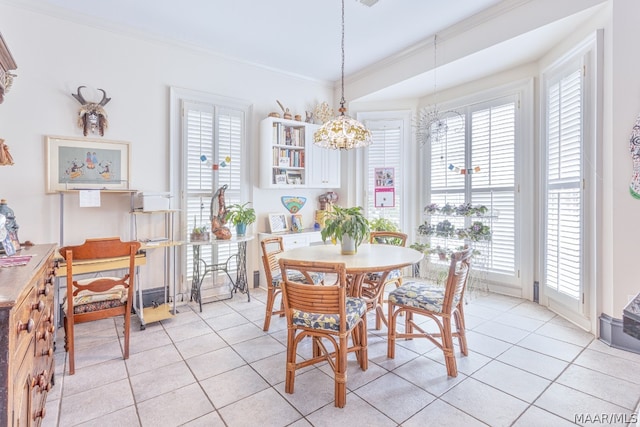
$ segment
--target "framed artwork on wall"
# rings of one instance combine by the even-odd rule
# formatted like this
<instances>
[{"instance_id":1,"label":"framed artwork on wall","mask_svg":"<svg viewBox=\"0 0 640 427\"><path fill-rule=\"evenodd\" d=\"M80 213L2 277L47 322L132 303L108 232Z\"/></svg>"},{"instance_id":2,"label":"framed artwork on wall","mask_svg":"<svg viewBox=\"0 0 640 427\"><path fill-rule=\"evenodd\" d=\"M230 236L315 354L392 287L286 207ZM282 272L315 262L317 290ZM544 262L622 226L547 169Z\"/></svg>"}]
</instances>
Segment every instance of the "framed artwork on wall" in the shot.
<instances>
[{"instance_id":1,"label":"framed artwork on wall","mask_svg":"<svg viewBox=\"0 0 640 427\"><path fill-rule=\"evenodd\" d=\"M289 228L286 214L274 213L268 215L270 232L273 233L288 231Z\"/></svg>"},{"instance_id":2,"label":"framed artwork on wall","mask_svg":"<svg viewBox=\"0 0 640 427\"><path fill-rule=\"evenodd\" d=\"M128 142L86 138L61 137L57 136L46 136L45 144L46 160L46 193L53 193L58 191L91 189L106 190L129 190L130 170L130 147Z\"/></svg>"}]
</instances>

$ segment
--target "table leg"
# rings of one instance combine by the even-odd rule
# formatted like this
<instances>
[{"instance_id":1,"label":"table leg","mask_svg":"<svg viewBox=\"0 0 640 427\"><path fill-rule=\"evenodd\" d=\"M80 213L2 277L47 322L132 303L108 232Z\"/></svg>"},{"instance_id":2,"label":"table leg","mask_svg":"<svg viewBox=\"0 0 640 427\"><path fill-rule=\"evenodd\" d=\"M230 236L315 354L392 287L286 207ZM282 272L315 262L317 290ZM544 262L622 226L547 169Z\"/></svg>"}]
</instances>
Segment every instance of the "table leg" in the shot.
<instances>
[{"instance_id":1,"label":"table leg","mask_svg":"<svg viewBox=\"0 0 640 427\"><path fill-rule=\"evenodd\" d=\"M247 294L248 302L250 302L250 298L249 287L247 278L246 265L246 250L247 242L246 241L238 243L237 277L236 278L236 288L239 288L241 292L246 292Z\"/></svg>"}]
</instances>

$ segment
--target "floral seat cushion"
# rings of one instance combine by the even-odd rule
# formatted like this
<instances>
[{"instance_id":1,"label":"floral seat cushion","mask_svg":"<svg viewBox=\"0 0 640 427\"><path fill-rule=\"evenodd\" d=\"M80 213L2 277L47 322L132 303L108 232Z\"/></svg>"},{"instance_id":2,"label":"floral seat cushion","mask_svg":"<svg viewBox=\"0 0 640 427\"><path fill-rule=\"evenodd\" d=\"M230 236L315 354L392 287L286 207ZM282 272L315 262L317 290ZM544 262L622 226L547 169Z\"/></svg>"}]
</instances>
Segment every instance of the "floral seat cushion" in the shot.
<instances>
[{"instance_id":1,"label":"floral seat cushion","mask_svg":"<svg viewBox=\"0 0 640 427\"><path fill-rule=\"evenodd\" d=\"M128 293L127 289L120 284L105 292L95 292L87 290L82 290L74 298L73 304L74 310L74 314L80 314L92 312L125 305L127 301ZM77 284L84 285L90 283L96 279L89 279L79 280ZM63 303L63 312L67 313L68 306L66 297ZM106 279L120 280L120 278L112 277ZM105 279L105 277L100 277L100 279Z\"/></svg>"},{"instance_id":2,"label":"floral seat cushion","mask_svg":"<svg viewBox=\"0 0 640 427\"><path fill-rule=\"evenodd\" d=\"M290 280L299 282L306 283L306 279L302 273L295 271L289 271L288 276ZM314 284L318 284L322 282L325 277L324 273L310 272L310 275L313 280ZM272 275L272 285L275 287L279 287L282 280L282 276L281 272L279 272Z\"/></svg>"},{"instance_id":3,"label":"floral seat cushion","mask_svg":"<svg viewBox=\"0 0 640 427\"><path fill-rule=\"evenodd\" d=\"M401 277L402 275L400 269L395 269L390 272L387 276L386 281L390 281ZM379 281L383 273L381 272L376 272L374 273L367 273L365 280L372 281Z\"/></svg>"},{"instance_id":4,"label":"floral seat cushion","mask_svg":"<svg viewBox=\"0 0 640 427\"><path fill-rule=\"evenodd\" d=\"M339 332L339 314L322 314L312 313L295 310L293 312L293 323L294 325L317 329L329 330ZM362 298L346 297L346 303L347 329L351 329L366 313L366 303Z\"/></svg>"},{"instance_id":5,"label":"floral seat cushion","mask_svg":"<svg viewBox=\"0 0 640 427\"><path fill-rule=\"evenodd\" d=\"M444 300L445 287L423 282L408 282L389 293L388 300L395 304L418 308L441 314ZM459 302L459 296L454 296L453 306Z\"/></svg>"}]
</instances>

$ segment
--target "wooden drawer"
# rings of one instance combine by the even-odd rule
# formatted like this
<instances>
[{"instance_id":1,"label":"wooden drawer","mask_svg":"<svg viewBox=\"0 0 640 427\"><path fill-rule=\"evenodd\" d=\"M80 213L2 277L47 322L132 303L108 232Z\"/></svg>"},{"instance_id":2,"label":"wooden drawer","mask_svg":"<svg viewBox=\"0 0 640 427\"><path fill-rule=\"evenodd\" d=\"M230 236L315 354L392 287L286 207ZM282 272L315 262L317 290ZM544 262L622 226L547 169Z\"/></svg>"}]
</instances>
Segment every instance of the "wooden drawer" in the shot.
<instances>
[{"instance_id":1,"label":"wooden drawer","mask_svg":"<svg viewBox=\"0 0 640 427\"><path fill-rule=\"evenodd\" d=\"M11 329L9 333L13 335L13 341L15 345L12 357L19 361L23 359L25 354L28 354L27 349L35 335L36 325L36 320L39 320L40 315L35 309L37 319L34 319L34 306L38 305L35 295L35 287L32 287L16 308L14 316L12 316Z\"/></svg>"}]
</instances>

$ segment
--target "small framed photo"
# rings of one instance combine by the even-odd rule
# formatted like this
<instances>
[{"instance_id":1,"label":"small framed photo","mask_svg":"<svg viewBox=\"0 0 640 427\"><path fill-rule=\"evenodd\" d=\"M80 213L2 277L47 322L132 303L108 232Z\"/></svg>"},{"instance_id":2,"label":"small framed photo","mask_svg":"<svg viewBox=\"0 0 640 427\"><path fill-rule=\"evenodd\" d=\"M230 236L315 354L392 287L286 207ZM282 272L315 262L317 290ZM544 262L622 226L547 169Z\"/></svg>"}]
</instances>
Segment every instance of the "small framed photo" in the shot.
<instances>
[{"instance_id":1,"label":"small framed photo","mask_svg":"<svg viewBox=\"0 0 640 427\"><path fill-rule=\"evenodd\" d=\"M287 173L287 183L289 184L298 185L303 184L302 179L302 173L298 171L290 171L288 172Z\"/></svg>"},{"instance_id":2,"label":"small framed photo","mask_svg":"<svg viewBox=\"0 0 640 427\"><path fill-rule=\"evenodd\" d=\"M287 178L286 174L279 174L275 175L275 184L287 184Z\"/></svg>"},{"instance_id":3,"label":"small framed photo","mask_svg":"<svg viewBox=\"0 0 640 427\"><path fill-rule=\"evenodd\" d=\"M287 219L287 215L282 213L273 213L268 215L268 217L270 232L273 233L288 231L289 228Z\"/></svg>"},{"instance_id":4,"label":"small framed photo","mask_svg":"<svg viewBox=\"0 0 640 427\"><path fill-rule=\"evenodd\" d=\"M99 139L46 136L46 193L53 193L59 191L84 189L109 190L127 190L129 186L130 151L129 142L103 140Z\"/></svg>"},{"instance_id":5,"label":"small framed photo","mask_svg":"<svg viewBox=\"0 0 640 427\"><path fill-rule=\"evenodd\" d=\"M300 214L293 214L292 217L292 221L291 228L293 232L301 232L303 229L302 215Z\"/></svg>"}]
</instances>

